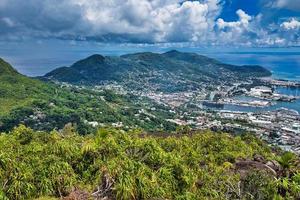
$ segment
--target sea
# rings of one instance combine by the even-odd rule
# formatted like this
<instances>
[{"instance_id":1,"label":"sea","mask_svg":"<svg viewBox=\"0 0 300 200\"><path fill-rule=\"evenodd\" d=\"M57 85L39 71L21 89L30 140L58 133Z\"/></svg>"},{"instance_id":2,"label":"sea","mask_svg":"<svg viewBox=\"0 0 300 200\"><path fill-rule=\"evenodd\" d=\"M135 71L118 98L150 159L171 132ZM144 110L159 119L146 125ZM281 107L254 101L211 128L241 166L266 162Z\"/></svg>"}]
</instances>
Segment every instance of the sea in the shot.
<instances>
[{"instance_id":1,"label":"sea","mask_svg":"<svg viewBox=\"0 0 300 200\"><path fill-rule=\"evenodd\" d=\"M228 64L243 65L259 65L269 69L272 73L273 78L296 81L300 81L300 47L280 48L256 48L234 47L204 47L186 44L113 44L84 41L44 40L37 40L39 41L0 42L0 56L9 62L21 73L31 77L41 76L58 67L64 66L68 66L77 61L93 54L99 54L113 56L119 56L124 54L149 51L160 53L175 49L180 51L189 52L193 52L213 58ZM276 104L272 106L262 108L258 107L250 107L231 105L225 105L221 108L208 108L211 109L220 109L236 111L255 112L285 108L292 109L300 112L300 99L293 102L275 102ZM300 96L300 90L291 88L277 88L277 93ZM237 96L236 98L245 101L250 101L257 100L250 97L242 96Z\"/></svg>"}]
</instances>

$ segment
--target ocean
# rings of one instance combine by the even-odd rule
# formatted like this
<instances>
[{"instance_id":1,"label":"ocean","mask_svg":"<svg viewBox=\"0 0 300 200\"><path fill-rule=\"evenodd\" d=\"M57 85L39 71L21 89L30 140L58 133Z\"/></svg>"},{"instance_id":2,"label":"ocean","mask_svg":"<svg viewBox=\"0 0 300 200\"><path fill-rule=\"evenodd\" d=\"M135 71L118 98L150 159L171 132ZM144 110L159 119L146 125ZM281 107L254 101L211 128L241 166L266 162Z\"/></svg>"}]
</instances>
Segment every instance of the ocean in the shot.
<instances>
[{"instance_id":1,"label":"ocean","mask_svg":"<svg viewBox=\"0 0 300 200\"><path fill-rule=\"evenodd\" d=\"M260 65L267 68L272 71L274 77L279 78L300 81L300 47L286 48L242 48L220 47L210 47L206 48L202 47L188 47L179 44L171 46L166 44L156 45L115 44L109 44L90 42L74 42L58 40L49 40L45 41L17 42L4 43L0 41L0 57L10 62L19 72L28 76L40 76L58 67L64 66L68 66L77 61L93 54L100 54L104 55L117 56L130 53L149 51L154 52L163 52L175 49L188 52L194 52L214 58L228 64L245 65Z\"/></svg>"},{"instance_id":2,"label":"ocean","mask_svg":"<svg viewBox=\"0 0 300 200\"><path fill-rule=\"evenodd\" d=\"M242 65L260 65L272 71L273 77L279 79L300 81L300 47L284 48L242 48L220 47L212 47L208 48L202 47L192 47L184 45L144 45L122 44L109 44L90 42L80 42L56 40L48 40L46 41L16 42L4 43L0 43L0 56L9 62L21 73L31 77L40 76L58 67L64 66L68 66L77 61L93 54L99 54L113 56L117 56L130 53L150 51L153 52L165 52L174 49L187 52L193 52L207 56L229 64ZM249 111L253 112L267 110L273 110L283 107L299 111L300 113L300 100L291 103L287 102L277 102L276 105L264 108L245 107L230 105L226 105L221 109L240 111ZM298 96L300 95L300 91L283 88L279 88L278 92L282 94L288 94ZM247 97L236 97L247 101ZM248 98L249 101L253 100Z\"/></svg>"},{"instance_id":3,"label":"ocean","mask_svg":"<svg viewBox=\"0 0 300 200\"><path fill-rule=\"evenodd\" d=\"M276 101L278 102L273 101L274 105L269 106L265 107L257 107L245 106L241 106L229 104L224 104L223 106L213 107L215 106L206 107L207 109L218 110L240 111L243 112L253 112L272 111L277 110L283 108L285 108L296 111L300 113L300 99L298 99L292 102L286 102ZM244 101L253 101L258 100L260 99L252 97L244 96L237 96L233 99ZM283 94L288 94L290 89L284 88L280 88L280 93L278 90L278 93ZM294 94L300 94L300 90L298 89L294 89Z\"/></svg>"},{"instance_id":4,"label":"ocean","mask_svg":"<svg viewBox=\"0 0 300 200\"><path fill-rule=\"evenodd\" d=\"M222 61L222 62L239 65L260 65L272 71L273 77L279 79L292 80L296 81L300 81L300 48L264 48L260 49L244 49L225 52L217 52L219 53L213 52L204 54L210 57L212 57Z\"/></svg>"}]
</instances>

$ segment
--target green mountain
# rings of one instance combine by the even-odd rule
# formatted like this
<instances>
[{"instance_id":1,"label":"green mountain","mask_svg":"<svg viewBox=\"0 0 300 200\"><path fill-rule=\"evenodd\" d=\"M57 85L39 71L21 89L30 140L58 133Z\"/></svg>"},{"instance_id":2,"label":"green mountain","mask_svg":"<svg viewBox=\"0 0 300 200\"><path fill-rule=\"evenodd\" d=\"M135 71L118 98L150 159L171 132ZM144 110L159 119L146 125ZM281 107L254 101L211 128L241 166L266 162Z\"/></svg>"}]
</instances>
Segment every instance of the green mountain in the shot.
<instances>
[{"instance_id":1,"label":"green mountain","mask_svg":"<svg viewBox=\"0 0 300 200\"><path fill-rule=\"evenodd\" d=\"M290 152L284 152L268 145L252 135L244 134L235 136L220 132L202 131L191 131L185 127L175 132L154 132L147 134L143 130L163 130L175 128L173 124L168 123L166 119L175 117L164 106L155 104L149 100L129 94L125 95L116 94L111 91L93 87L46 83L19 74L11 65L0 59L0 199L113 199L300 199L300 166L299 157ZM177 81L172 78L179 78L193 80L193 74L183 74L182 67L187 72L196 72L208 81L219 72L222 76L215 79L220 82L224 77L234 74L239 76L235 80L246 77L269 75L268 71L258 66L237 66L221 64L214 60L194 54L183 54L172 51L165 54L144 53L127 55L120 57L104 57L96 55L76 63L71 67L60 68L55 72L69 75L68 80L73 80L77 83L96 84L100 80L114 80L124 84L131 83L127 80L138 80L134 83L145 83L143 79L148 78L148 82L154 84L149 76L161 82L157 86L167 85ZM91 124L117 124L117 128L108 127L93 129ZM96 78L102 72L101 79ZM121 77L128 79L122 82ZM187 80L183 85L189 85Z\"/></svg>"},{"instance_id":2,"label":"green mountain","mask_svg":"<svg viewBox=\"0 0 300 200\"><path fill-rule=\"evenodd\" d=\"M249 79L256 77L270 76L272 74L266 69L259 66L239 66L224 64L216 60L193 53L184 53L173 50L162 54L148 52L124 55L120 57L94 55L74 63L72 66L59 68L45 75L45 79L76 84L96 85L109 81L113 81L132 89L147 89L166 92L175 91L183 91L223 84L228 85L241 80Z\"/></svg>"},{"instance_id":3,"label":"green mountain","mask_svg":"<svg viewBox=\"0 0 300 200\"><path fill-rule=\"evenodd\" d=\"M71 123L76 126L78 131L83 134L94 131L98 126L110 126L114 124L122 125L125 128L142 128L147 130L166 129L175 129L174 124L164 120L171 115L164 106L159 106L147 99L141 99L132 95L119 95L107 90L93 90L88 88L58 85L30 78L18 73L11 65L1 59L0 66L1 73L0 76L0 131L9 131L19 124L23 124L36 130L45 130L50 131L54 129L62 129L66 124ZM151 107L156 107L156 111L151 111ZM90 66L94 66L92 62ZM142 109L144 113L140 113ZM134 116L138 113L138 117Z\"/></svg>"},{"instance_id":4,"label":"green mountain","mask_svg":"<svg viewBox=\"0 0 300 200\"><path fill-rule=\"evenodd\" d=\"M0 108L1 112L0 115L4 114L8 112L12 109L21 105L26 105L31 103L33 98L38 98L39 95L44 92L46 93L48 88L45 84L40 81L32 79L18 73L11 65L0 58Z\"/></svg>"},{"instance_id":5,"label":"green mountain","mask_svg":"<svg viewBox=\"0 0 300 200\"><path fill-rule=\"evenodd\" d=\"M19 73L8 63L2 59L0 57L0 75L6 74L15 75Z\"/></svg>"}]
</instances>

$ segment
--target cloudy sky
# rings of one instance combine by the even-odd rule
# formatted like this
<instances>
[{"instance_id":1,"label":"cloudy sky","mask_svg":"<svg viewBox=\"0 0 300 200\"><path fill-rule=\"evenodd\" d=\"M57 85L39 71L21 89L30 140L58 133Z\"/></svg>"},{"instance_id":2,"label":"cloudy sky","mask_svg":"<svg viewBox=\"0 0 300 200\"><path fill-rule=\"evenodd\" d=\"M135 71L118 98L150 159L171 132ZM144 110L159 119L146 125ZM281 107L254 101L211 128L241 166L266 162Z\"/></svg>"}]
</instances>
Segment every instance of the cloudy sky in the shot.
<instances>
[{"instance_id":1,"label":"cloudy sky","mask_svg":"<svg viewBox=\"0 0 300 200\"><path fill-rule=\"evenodd\" d=\"M89 41L115 43L189 43L196 45L213 46L233 45L238 46L278 46L282 47L293 46L300 46L300 0L201 0L197 1L171 0L25 0L0 0L0 40L4 42L17 41L53 39L76 41Z\"/></svg>"}]
</instances>

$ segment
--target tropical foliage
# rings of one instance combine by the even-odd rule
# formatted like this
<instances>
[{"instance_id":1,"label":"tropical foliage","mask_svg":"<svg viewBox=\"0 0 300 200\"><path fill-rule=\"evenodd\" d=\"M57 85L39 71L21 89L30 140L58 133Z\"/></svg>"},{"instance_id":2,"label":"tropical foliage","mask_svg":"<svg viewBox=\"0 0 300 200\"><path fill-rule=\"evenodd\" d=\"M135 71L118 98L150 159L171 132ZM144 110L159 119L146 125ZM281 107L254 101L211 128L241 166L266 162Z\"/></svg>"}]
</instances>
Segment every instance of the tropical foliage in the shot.
<instances>
[{"instance_id":1,"label":"tropical foliage","mask_svg":"<svg viewBox=\"0 0 300 200\"><path fill-rule=\"evenodd\" d=\"M96 130L89 122L99 124L104 126L122 122L122 127L137 127L149 130L156 130L160 129L169 130L175 130L174 124L166 121L172 115L166 107L156 104L148 99L141 99L137 96L116 94L110 90L101 89L97 90L85 87L78 87L67 85L58 85L50 83L45 83L22 75L15 71L11 65L0 59L0 131L10 131L14 127L20 124L23 124L36 130L50 131L54 129L61 130L65 124L71 123L76 124L78 132L82 134L90 133ZM151 110L152 106L157 109Z\"/></svg>"},{"instance_id":2,"label":"tropical foliage","mask_svg":"<svg viewBox=\"0 0 300 200\"><path fill-rule=\"evenodd\" d=\"M9 133L3 133L0 137L0 199L12 199L57 198L80 193L88 198L129 199L300 199L300 172L297 166L298 161L295 155L288 153L281 155L273 153L270 148L253 136L234 137L224 133L203 132L179 134L157 134L151 135L143 134L136 130L127 131L112 129L99 129L96 134L83 136L76 133L71 125L67 125L61 132L53 131L49 133L45 132L36 132L31 129L21 125ZM258 155L266 161L278 161L281 165L277 175L271 174L266 170L258 168L243 170L238 167L240 162L257 160Z\"/></svg>"}]
</instances>

